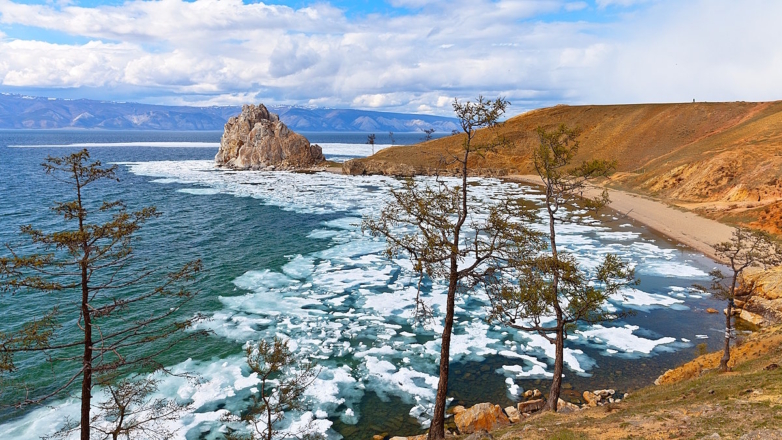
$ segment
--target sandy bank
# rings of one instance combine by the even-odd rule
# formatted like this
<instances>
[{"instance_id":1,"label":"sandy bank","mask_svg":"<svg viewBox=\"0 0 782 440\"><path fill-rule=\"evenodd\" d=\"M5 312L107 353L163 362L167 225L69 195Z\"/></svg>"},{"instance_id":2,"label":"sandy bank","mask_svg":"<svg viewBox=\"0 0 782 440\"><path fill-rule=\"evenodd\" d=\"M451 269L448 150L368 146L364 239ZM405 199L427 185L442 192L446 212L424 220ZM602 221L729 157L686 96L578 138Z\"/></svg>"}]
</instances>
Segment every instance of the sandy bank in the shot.
<instances>
[{"instance_id":1,"label":"sandy bank","mask_svg":"<svg viewBox=\"0 0 782 440\"><path fill-rule=\"evenodd\" d=\"M713 259L718 260L711 245L721 242L728 241L731 237L734 228L712 220L701 217L693 213L674 208L662 202L638 195L617 190L609 189L610 201L609 207L650 228L690 247ZM542 184L541 178L536 175L516 175L508 176L508 180L538 185ZM593 187L583 194L592 197L599 195L603 188Z\"/></svg>"}]
</instances>

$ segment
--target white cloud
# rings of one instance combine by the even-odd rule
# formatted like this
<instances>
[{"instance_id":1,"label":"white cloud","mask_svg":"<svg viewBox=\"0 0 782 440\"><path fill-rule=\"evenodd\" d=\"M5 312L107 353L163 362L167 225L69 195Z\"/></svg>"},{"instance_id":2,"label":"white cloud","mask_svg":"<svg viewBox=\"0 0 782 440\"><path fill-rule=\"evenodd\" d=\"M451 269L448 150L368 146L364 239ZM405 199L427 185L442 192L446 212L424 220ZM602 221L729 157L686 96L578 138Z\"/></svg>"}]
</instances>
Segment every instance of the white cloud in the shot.
<instances>
[{"instance_id":1,"label":"white cloud","mask_svg":"<svg viewBox=\"0 0 782 440\"><path fill-rule=\"evenodd\" d=\"M0 0L0 24L38 27L94 40L87 43L71 44L9 39L0 35L0 84L5 87L58 88L88 87L129 90L142 94L154 88L157 101L219 104L258 99L271 103L294 103L335 107L356 107L451 114L451 99L504 94L514 103L513 113L555 103L593 103L735 99L774 99L782 96L782 56L777 45L781 35L775 19L782 15L782 2L712 0L651 2L639 12L614 16L608 23L551 21L548 14L583 9L588 5L581 1L492 0L397 0L395 4L417 9L410 15L348 18L343 11L323 3L300 9L259 3L245 4L240 0L195 0L131 1L117 6L85 7L23 4ZM598 6L629 6L632 0L599 0Z\"/></svg>"},{"instance_id":2,"label":"white cloud","mask_svg":"<svg viewBox=\"0 0 782 440\"><path fill-rule=\"evenodd\" d=\"M589 5L584 1L576 1L574 2L569 2L564 5L565 10L569 12L578 11L586 9Z\"/></svg>"},{"instance_id":3,"label":"white cloud","mask_svg":"<svg viewBox=\"0 0 782 440\"><path fill-rule=\"evenodd\" d=\"M653 0L596 0L597 7L604 8L611 6L627 7L634 6L639 4L646 3Z\"/></svg>"},{"instance_id":4,"label":"white cloud","mask_svg":"<svg viewBox=\"0 0 782 440\"><path fill-rule=\"evenodd\" d=\"M99 87L116 85L122 82L123 68L130 60L144 54L139 48L127 43L114 44L93 41L80 45L61 45L35 41L12 40L10 41L0 41L0 59L0 80L4 85L21 87L25 86L42 87Z\"/></svg>"}]
</instances>

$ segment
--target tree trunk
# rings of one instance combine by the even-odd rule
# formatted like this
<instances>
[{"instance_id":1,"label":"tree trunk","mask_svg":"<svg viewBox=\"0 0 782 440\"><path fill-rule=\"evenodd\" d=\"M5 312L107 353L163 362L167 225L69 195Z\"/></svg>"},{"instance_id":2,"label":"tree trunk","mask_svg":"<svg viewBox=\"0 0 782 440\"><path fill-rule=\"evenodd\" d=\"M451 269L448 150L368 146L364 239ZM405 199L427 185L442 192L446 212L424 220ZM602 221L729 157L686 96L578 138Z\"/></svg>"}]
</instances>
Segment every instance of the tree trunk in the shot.
<instances>
[{"instance_id":1,"label":"tree trunk","mask_svg":"<svg viewBox=\"0 0 782 440\"><path fill-rule=\"evenodd\" d=\"M732 310L732 302L733 301L729 300L727 305L726 312L726 323L723 355L720 361L719 368L720 371L724 372L728 371L728 363L730 359L730 340L731 332L732 324L731 326Z\"/></svg>"},{"instance_id":2,"label":"tree trunk","mask_svg":"<svg viewBox=\"0 0 782 440\"><path fill-rule=\"evenodd\" d=\"M450 342L454 318L455 300L455 296L457 284L456 271L452 270L449 284L446 313L441 343L441 348L439 374L439 379L433 416L428 435L428 440L440 440L444 439L444 422L448 383ZM452 266L456 265L455 258L452 262Z\"/></svg>"},{"instance_id":3,"label":"tree trunk","mask_svg":"<svg viewBox=\"0 0 782 440\"><path fill-rule=\"evenodd\" d=\"M562 377L564 369L564 330L562 326L558 326L556 333L555 356L554 374L549 395L545 409L556 412L560 394L562 382Z\"/></svg>"},{"instance_id":4,"label":"tree trunk","mask_svg":"<svg viewBox=\"0 0 782 440\"><path fill-rule=\"evenodd\" d=\"M562 376L564 368L564 318L562 310L559 304L559 282L560 278L559 273L560 269L559 264L556 237L554 209L552 208L553 188L552 182L548 181L546 186L547 190L546 203L549 216L549 237L552 255L555 266L551 288L556 298L554 308L556 313L557 325L555 345L555 359L554 374L548 400L546 404L545 409L556 412L561 388Z\"/></svg>"},{"instance_id":5,"label":"tree trunk","mask_svg":"<svg viewBox=\"0 0 782 440\"><path fill-rule=\"evenodd\" d=\"M87 275L87 269L86 260L81 264L82 290L82 302L81 306L84 323L84 343L83 366L83 374L81 404L81 415L80 422L81 440L90 440L90 419L92 376L92 329L91 317L88 303L89 299L89 293Z\"/></svg>"}]
</instances>

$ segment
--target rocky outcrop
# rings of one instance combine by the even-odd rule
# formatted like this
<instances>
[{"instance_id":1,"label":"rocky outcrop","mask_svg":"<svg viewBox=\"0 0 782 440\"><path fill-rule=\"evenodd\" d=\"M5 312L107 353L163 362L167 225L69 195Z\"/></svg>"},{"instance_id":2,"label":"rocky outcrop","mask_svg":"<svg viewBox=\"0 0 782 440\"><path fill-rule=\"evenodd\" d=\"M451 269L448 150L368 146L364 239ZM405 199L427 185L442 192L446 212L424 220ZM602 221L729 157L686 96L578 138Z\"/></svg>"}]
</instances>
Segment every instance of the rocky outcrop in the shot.
<instances>
[{"instance_id":1,"label":"rocky outcrop","mask_svg":"<svg viewBox=\"0 0 782 440\"><path fill-rule=\"evenodd\" d=\"M782 323L782 266L765 270L753 268L747 270L744 278L748 281L756 283L757 292L745 301L736 301L736 305L741 308L740 317L745 320L759 326L767 326Z\"/></svg>"},{"instance_id":2,"label":"rocky outcrop","mask_svg":"<svg viewBox=\"0 0 782 440\"><path fill-rule=\"evenodd\" d=\"M413 166L402 163L396 163L384 161L370 160L352 159L344 162L342 166L343 174L352 175L383 175L399 177L411 177L422 173L418 172Z\"/></svg>"},{"instance_id":3,"label":"rocky outcrop","mask_svg":"<svg viewBox=\"0 0 782 440\"><path fill-rule=\"evenodd\" d=\"M480 403L455 415L454 420L460 433L465 434L473 433L482 430L491 431L502 426L506 426L510 424L508 417L504 414L500 406L489 403Z\"/></svg>"},{"instance_id":4,"label":"rocky outcrop","mask_svg":"<svg viewBox=\"0 0 782 440\"><path fill-rule=\"evenodd\" d=\"M310 168L325 161L321 148L317 145L311 145L307 139L289 129L276 114L269 112L264 105L244 105L240 115L230 118L225 125L224 132L215 161L218 166L239 170L290 170Z\"/></svg>"},{"instance_id":5,"label":"rocky outcrop","mask_svg":"<svg viewBox=\"0 0 782 440\"><path fill-rule=\"evenodd\" d=\"M604 390L584 391L582 395L583 399L586 403L587 406L592 407L601 406L610 403L614 403L615 399L614 398L615 390L609 389ZM621 401L621 399L617 399L616 401Z\"/></svg>"}]
</instances>

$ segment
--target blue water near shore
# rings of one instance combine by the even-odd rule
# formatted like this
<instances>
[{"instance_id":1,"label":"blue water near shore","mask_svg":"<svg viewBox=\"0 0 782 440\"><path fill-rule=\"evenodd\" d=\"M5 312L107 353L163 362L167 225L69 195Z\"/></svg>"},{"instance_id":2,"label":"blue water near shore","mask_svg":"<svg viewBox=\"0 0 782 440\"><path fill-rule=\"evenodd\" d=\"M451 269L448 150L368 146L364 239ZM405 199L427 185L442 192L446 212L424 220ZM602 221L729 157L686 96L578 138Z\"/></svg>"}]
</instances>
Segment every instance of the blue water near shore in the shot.
<instances>
[{"instance_id":1,"label":"blue water near shore","mask_svg":"<svg viewBox=\"0 0 782 440\"><path fill-rule=\"evenodd\" d=\"M416 282L407 259L387 260L380 254L385 244L360 232L360 217L377 213L388 188L399 184L387 177L350 177L325 173L314 174L217 171L211 165L221 133L168 132L0 131L0 242L19 242L18 226L30 223L46 229L58 226L47 206L70 195L39 167L47 155L61 156L86 146L96 160L118 164L119 183L93 187L95 199L122 198L131 209L155 204L164 215L143 228L137 253L151 263L172 268L199 257L206 267L198 298L183 313L204 313L212 319L203 325L214 333L200 343L178 347L162 360L175 371L191 371L203 376L200 386L175 378L163 378L159 393L194 403L195 410L175 425L181 438L221 438L223 412L245 409L258 380L250 376L241 353L245 342L280 335L290 338L298 353L317 361L323 370L308 395L311 410L287 416L296 425L308 423L331 438L367 438L382 432L408 436L424 430L436 383L439 321L423 328L410 325ZM614 252L636 263L641 284L606 306L636 312L634 316L602 326L584 326L568 342L566 381L571 398L585 389L612 388L625 391L650 384L663 371L695 356L699 342L718 349L721 334L719 317L703 311L721 304L689 286L704 282L713 262L610 212L592 225L563 227L561 244L587 266L604 252ZM474 404L485 400L508 405L523 389L547 389L553 348L539 336L525 334L485 323L486 303L480 292L458 299L449 395L453 404ZM71 399L47 407L0 412L0 438L35 438L52 432L79 407ZM363 134L306 134L311 142L322 144L327 157L338 161L370 153ZM7 295L0 298L0 331L7 330L22 316L33 316L52 307L51 297L23 301ZM470 188L478 199L489 200L501 191L535 202L541 199L537 190L491 179L475 180ZM440 315L444 287L436 283L426 287L426 299ZM416 142L421 134L395 134L397 144ZM28 365L30 381L40 380L41 365Z\"/></svg>"}]
</instances>

